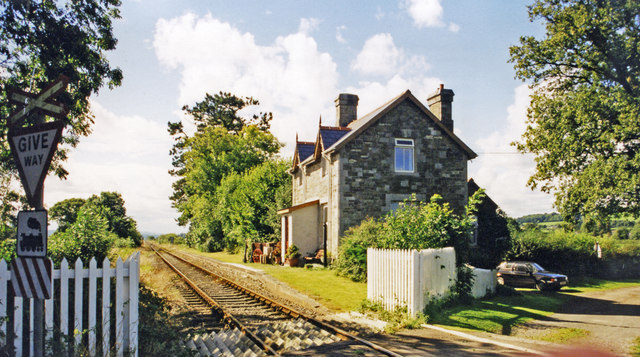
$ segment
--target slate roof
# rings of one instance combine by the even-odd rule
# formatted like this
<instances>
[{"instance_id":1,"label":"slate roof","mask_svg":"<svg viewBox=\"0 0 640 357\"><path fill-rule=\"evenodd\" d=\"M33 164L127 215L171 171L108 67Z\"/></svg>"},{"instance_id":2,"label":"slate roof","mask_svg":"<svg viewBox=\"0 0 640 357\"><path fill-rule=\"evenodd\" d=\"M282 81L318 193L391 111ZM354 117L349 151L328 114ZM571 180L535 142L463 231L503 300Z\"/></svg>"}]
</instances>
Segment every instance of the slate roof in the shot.
<instances>
[{"instance_id":1,"label":"slate roof","mask_svg":"<svg viewBox=\"0 0 640 357\"><path fill-rule=\"evenodd\" d=\"M296 148L299 159L300 163L309 157L314 153L315 143L311 142L297 142Z\"/></svg>"},{"instance_id":2,"label":"slate roof","mask_svg":"<svg viewBox=\"0 0 640 357\"><path fill-rule=\"evenodd\" d=\"M343 127L330 127L320 126L320 136L322 143L323 149L329 148L336 142L350 131L350 129Z\"/></svg>"}]
</instances>

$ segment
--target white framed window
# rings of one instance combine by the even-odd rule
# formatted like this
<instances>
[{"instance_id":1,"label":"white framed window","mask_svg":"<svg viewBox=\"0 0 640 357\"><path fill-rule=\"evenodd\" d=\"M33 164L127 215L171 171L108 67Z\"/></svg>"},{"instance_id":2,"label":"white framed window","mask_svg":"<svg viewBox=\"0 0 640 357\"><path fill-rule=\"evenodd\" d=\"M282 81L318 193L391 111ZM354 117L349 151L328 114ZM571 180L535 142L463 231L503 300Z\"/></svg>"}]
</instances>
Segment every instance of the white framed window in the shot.
<instances>
[{"instance_id":1,"label":"white framed window","mask_svg":"<svg viewBox=\"0 0 640 357\"><path fill-rule=\"evenodd\" d=\"M414 172L414 143L413 139L405 139L395 138L395 172Z\"/></svg>"}]
</instances>

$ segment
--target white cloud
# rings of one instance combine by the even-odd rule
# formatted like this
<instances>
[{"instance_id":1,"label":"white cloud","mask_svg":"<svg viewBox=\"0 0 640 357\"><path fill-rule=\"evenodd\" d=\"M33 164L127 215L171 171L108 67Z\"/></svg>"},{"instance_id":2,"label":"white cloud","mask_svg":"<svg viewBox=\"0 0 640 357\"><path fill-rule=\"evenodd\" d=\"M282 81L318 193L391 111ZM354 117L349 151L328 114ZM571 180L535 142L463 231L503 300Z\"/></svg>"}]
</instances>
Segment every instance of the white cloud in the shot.
<instances>
[{"instance_id":1,"label":"white cloud","mask_svg":"<svg viewBox=\"0 0 640 357\"><path fill-rule=\"evenodd\" d=\"M444 25L442 21L443 9L441 4L441 0L408 0L407 2L409 15L411 16L416 26L420 28L425 27L439 27Z\"/></svg>"},{"instance_id":2,"label":"white cloud","mask_svg":"<svg viewBox=\"0 0 640 357\"><path fill-rule=\"evenodd\" d=\"M552 212L553 196L537 191L532 191L525 185L535 169L535 164L532 156L519 154L509 143L520 139L526 127L525 119L531 92L527 85L523 84L516 88L514 102L507 109L507 125L486 137L476 141L475 149L479 156L470 164L469 172L478 185L486 189L488 195L508 214L513 217L521 216L526 214L548 212Z\"/></svg>"},{"instance_id":3,"label":"white cloud","mask_svg":"<svg viewBox=\"0 0 640 357\"><path fill-rule=\"evenodd\" d=\"M77 148L71 151L70 156L64 167L69 171L68 179L61 181L54 177L48 177L46 182L45 199L49 207L59 201L74 197L85 198L103 191L116 191L122 194L128 214L138 222L138 229L142 231L161 232L177 231L173 219L177 217L176 211L171 208L169 197L173 180L168 173L170 166L169 150L173 142L168 134L165 126L140 116L118 116L110 112L94 101L91 106L95 117L95 123L92 134L88 138L83 138Z\"/></svg>"},{"instance_id":4,"label":"white cloud","mask_svg":"<svg viewBox=\"0 0 640 357\"><path fill-rule=\"evenodd\" d=\"M334 111L332 99L337 95L338 74L336 66L330 54L318 51L316 40L309 34L320 24L317 19L302 19L297 33L277 37L270 45L259 45L252 34L243 32L227 23L214 18L209 14L200 17L191 13L171 19L161 19L157 22L154 40L156 54L161 63L171 69L179 69L182 75L178 105L191 104L202 99L205 92L216 93L221 90L230 92L240 96L252 96L260 100L262 110L273 112L272 130L279 139L288 143L288 152L293 149L296 131L300 132L301 138L313 137L316 129L318 115L329 117Z\"/></svg>"},{"instance_id":5,"label":"white cloud","mask_svg":"<svg viewBox=\"0 0 640 357\"><path fill-rule=\"evenodd\" d=\"M390 33L381 33L373 36L367 39L361 51L351 65L352 69L366 75L380 75L387 76L395 74L398 70L399 62L403 56L402 51L397 48L394 43L393 38Z\"/></svg>"},{"instance_id":6,"label":"white cloud","mask_svg":"<svg viewBox=\"0 0 640 357\"><path fill-rule=\"evenodd\" d=\"M376 76L382 76L383 80L361 80L358 85L347 88L350 92L358 94L360 99L358 111L360 116L365 114L408 89L420 100L426 101L426 96L437 89L442 80L435 77L429 77L427 73L431 67L424 56L411 56L405 55L404 50L395 46L392 36L386 33L373 35L367 39L361 51L351 65L351 69L365 75Z\"/></svg>"},{"instance_id":7,"label":"white cloud","mask_svg":"<svg viewBox=\"0 0 640 357\"><path fill-rule=\"evenodd\" d=\"M428 27L444 27L445 25L442 19L444 12L441 2L441 0L406 0L405 5L410 16L413 20L415 26L419 28ZM450 23L448 27L449 31L454 32L458 32L460 28L456 23Z\"/></svg>"},{"instance_id":8,"label":"white cloud","mask_svg":"<svg viewBox=\"0 0 640 357\"><path fill-rule=\"evenodd\" d=\"M348 28L344 25L341 25L336 28L336 40L340 43L344 44L348 42L346 40L343 36L343 31L347 29Z\"/></svg>"}]
</instances>

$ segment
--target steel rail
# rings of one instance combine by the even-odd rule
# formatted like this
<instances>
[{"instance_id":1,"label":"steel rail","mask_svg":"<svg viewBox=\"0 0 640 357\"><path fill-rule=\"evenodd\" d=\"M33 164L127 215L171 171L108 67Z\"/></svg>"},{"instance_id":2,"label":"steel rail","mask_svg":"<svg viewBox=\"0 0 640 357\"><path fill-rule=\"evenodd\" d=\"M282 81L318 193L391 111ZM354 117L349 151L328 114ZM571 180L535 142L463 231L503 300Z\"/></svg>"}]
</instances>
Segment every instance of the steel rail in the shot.
<instances>
[{"instance_id":1,"label":"steel rail","mask_svg":"<svg viewBox=\"0 0 640 357\"><path fill-rule=\"evenodd\" d=\"M158 248L168 254L214 277L223 283L257 299L294 318L301 318L321 328L329 331L338 336L343 340L353 340L376 351L392 357L402 357L402 355L396 353L367 340L358 337L330 324L305 315L291 308L274 301L267 297L247 288L241 286L207 269L177 255L163 248Z\"/></svg>"},{"instance_id":2,"label":"steel rail","mask_svg":"<svg viewBox=\"0 0 640 357\"><path fill-rule=\"evenodd\" d=\"M223 319L235 326L244 334L255 343L264 351L268 354L276 356L280 356L280 354L258 337L250 330L245 327L239 320L229 313L205 292L201 289L181 271L161 255L157 249L151 244L151 249L170 267L202 298L211 306L223 315ZM199 269L199 267L176 256L165 250L163 251L178 259Z\"/></svg>"}]
</instances>

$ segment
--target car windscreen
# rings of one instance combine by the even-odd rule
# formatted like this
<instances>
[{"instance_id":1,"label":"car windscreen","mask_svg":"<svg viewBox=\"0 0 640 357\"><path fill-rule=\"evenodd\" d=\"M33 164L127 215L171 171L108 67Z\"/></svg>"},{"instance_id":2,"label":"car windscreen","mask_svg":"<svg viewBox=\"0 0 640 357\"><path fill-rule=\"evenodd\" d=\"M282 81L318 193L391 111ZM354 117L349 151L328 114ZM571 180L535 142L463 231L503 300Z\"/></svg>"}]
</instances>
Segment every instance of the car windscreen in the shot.
<instances>
[{"instance_id":1,"label":"car windscreen","mask_svg":"<svg viewBox=\"0 0 640 357\"><path fill-rule=\"evenodd\" d=\"M545 269L536 263L532 263L532 265L536 272L537 271L545 271Z\"/></svg>"}]
</instances>

